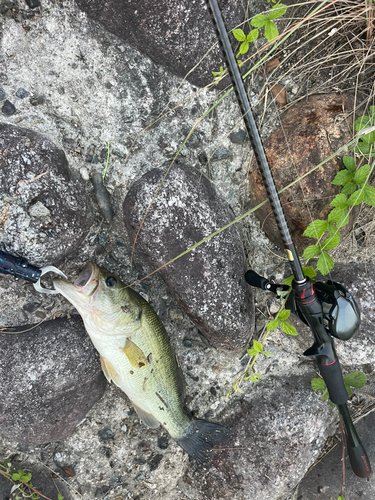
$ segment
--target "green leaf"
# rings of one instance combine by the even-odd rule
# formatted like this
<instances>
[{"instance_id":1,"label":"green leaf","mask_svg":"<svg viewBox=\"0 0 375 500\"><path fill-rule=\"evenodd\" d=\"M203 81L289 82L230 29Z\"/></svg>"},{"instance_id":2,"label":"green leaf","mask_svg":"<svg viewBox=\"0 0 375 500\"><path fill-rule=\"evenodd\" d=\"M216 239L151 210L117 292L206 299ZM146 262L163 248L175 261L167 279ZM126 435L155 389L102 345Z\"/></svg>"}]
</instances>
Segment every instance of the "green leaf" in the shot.
<instances>
[{"instance_id":1,"label":"green leaf","mask_svg":"<svg viewBox=\"0 0 375 500\"><path fill-rule=\"evenodd\" d=\"M344 380L345 384L357 389L360 389L366 385L367 379L366 374L360 371L356 371L356 372L351 373L344 377Z\"/></svg>"},{"instance_id":2,"label":"green leaf","mask_svg":"<svg viewBox=\"0 0 375 500\"><path fill-rule=\"evenodd\" d=\"M32 499L30 500L39 500L40 498L39 494L37 493L33 493L30 498ZM61 497L62 499L65 497ZM58 499L59 500L59 496Z\"/></svg>"},{"instance_id":3,"label":"green leaf","mask_svg":"<svg viewBox=\"0 0 375 500\"><path fill-rule=\"evenodd\" d=\"M280 310L279 317L282 320L287 320L290 315L291 310L285 309L281 311Z\"/></svg>"},{"instance_id":4,"label":"green leaf","mask_svg":"<svg viewBox=\"0 0 375 500\"><path fill-rule=\"evenodd\" d=\"M344 195L352 194L356 189L356 184L355 184L352 182L350 182L342 188L341 193L346 194Z\"/></svg>"},{"instance_id":5,"label":"green leaf","mask_svg":"<svg viewBox=\"0 0 375 500\"><path fill-rule=\"evenodd\" d=\"M321 249L324 250L329 250L337 247L340 242L341 237L339 233L335 236L333 236L326 239L321 245Z\"/></svg>"},{"instance_id":6,"label":"green leaf","mask_svg":"<svg viewBox=\"0 0 375 500\"><path fill-rule=\"evenodd\" d=\"M274 354L271 352L262 351L262 354L266 356L271 356Z\"/></svg>"},{"instance_id":7,"label":"green leaf","mask_svg":"<svg viewBox=\"0 0 375 500\"><path fill-rule=\"evenodd\" d=\"M330 206L331 206L339 208L346 208L347 206L347 198L345 194L340 193L339 195L338 195L331 201Z\"/></svg>"},{"instance_id":8,"label":"green leaf","mask_svg":"<svg viewBox=\"0 0 375 500\"><path fill-rule=\"evenodd\" d=\"M237 40L242 42L246 40L246 37L242 29L234 29L232 32L234 36L236 39Z\"/></svg>"},{"instance_id":9,"label":"green leaf","mask_svg":"<svg viewBox=\"0 0 375 500\"><path fill-rule=\"evenodd\" d=\"M275 319L271 321L267 324L267 330L268 332L274 330L279 327L280 321L279 319Z\"/></svg>"},{"instance_id":10,"label":"green leaf","mask_svg":"<svg viewBox=\"0 0 375 500\"><path fill-rule=\"evenodd\" d=\"M330 237L337 235L338 230L334 224L330 223L329 224L328 229L328 233Z\"/></svg>"},{"instance_id":11,"label":"green leaf","mask_svg":"<svg viewBox=\"0 0 375 500\"><path fill-rule=\"evenodd\" d=\"M355 154L360 155L367 155L369 154L372 147L371 145L364 142L363 141L359 141L358 145L356 146L354 150Z\"/></svg>"},{"instance_id":12,"label":"green leaf","mask_svg":"<svg viewBox=\"0 0 375 500\"><path fill-rule=\"evenodd\" d=\"M286 285L291 286L292 282L294 278L293 274L292 276L290 276L283 280L283 283L288 284Z\"/></svg>"},{"instance_id":13,"label":"green leaf","mask_svg":"<svg viewBox=\"0 0 375 500\"><path fill-rule=\"evenodd\" d=\"M373 131L369 133L362 136L361 137L361 141L362 141L366 144L370 145L374 143L375 141L375 131Z\"/></svg>"},{"instance_id":14,"label":"green leaf","mask_svg":"<svg viewBox=\"0 0 375 500\"><path fill-rule=\"evenodd\" d=\"M295 327L287 322L285 321L281 321L281 326L282 330L288 335L295 336L299 335Z\"/></svg>"},{"instance_id":15,"label":"green leaf","mask_svg":"<svg viewBox=\"0 0 375 500\"><path fill-rule=\"evenodd\" d=\"M370 106L369 110L371 117L373 117L374 119L375 115L375 106Z\"/></svg>"},{"instance_id":16,"label":"green leaf","mask_svg":"<svg viewBox=\"0 0 375 500\"><path fill-rule=\"evenodd\" d=\"M347 385L344 380L344 384L349 398L352 397L353 394L351 389L350 385Z\"/></svg>"},{"instance_id":17,"label":"green leaf","mask_svg":"<svg viewBox=\"0 0 375 500\"><path fill-rule=\"evenodd\" d=\"M325 251L323 251L320 256L317 263L317 268L321 273L324 276L328 274L332 269L334 266L334 262L331 256Z\"/></svg>"},{"instance_id":18,"label":"green leaf","mask_svg":"<svg viewBox=\"0 0 375 500\"><path fill-rule=\"evenodd\" d=\"M342 158L345 168L346 166L347 170L353 173L355 173L354 172L356 168L356 164L354 158L353 158L349 156L345 156Z\"/></svg>"},{"instance_id":19,"label":"green leaf","mask_svg":"<svg viewBox=\"0 0 375 500\"><path fill-rule=\"evenodd\" d=\"M312 279L317 275L317 274L312 266L306 266L308 267L304 267L303 270L304 275Z\"/></svg>"},{"instance_id":20,"label":"green leaf","mask_svg":"<svg viewBox=\"0 0 375 500\"><path fill-rule=\"evenodd\" d=\"M250 23L253 27L258 28L259 28L263 27L268 20L266 16L261 14L259 14L252 19Z\"/></svg>"},{"instance_id":21,"label":"green leaf","mask_svg":"<svg viewBox=\"0 0 375 500\"><path fill-rule=\"evenodd\" d=\"M357 170L354 175L354 183L357 184L361 184L366 181L370 173L371 168L370 165L366 164L367 165L364 165Z\"/></svg>"},{"instance_id":22,"label":"green leaf","mask_svg":"<svg viewBox=\"0 0 375 500\"><path fill-rule=\"evenodd\" d=\"M250 31L248 35L247 36L246 40L250 43L255 41L256 40L257 40L259 34L259 30L257 29L253 29L255 30Z\"/></svg>"},{"instance_id":23,"label":"green leaf","mask_svg":"<svg viewBox=\"0 0 375 500\"><path fill-rule=\"evenodd\" d=\"M373 207L375 207L375 188L369 185L366 185L364 188L364 202Z\"/></svg>"},{"instance_id":24,"label":"green leaf","mask_svg":"<svg viewBox=\"0 0 375 500\"><path fill-rule=\"evenodd\" d=\"M347 203L349 206L355 206L361 204L364 200L364 189L359 189L361 190L358 190L351 195L348 200Z\"/></svg>"},{"instance_id":25,"label":"green leaf","mask_svg":"<svg viewBox=\"0 0 375 500\"><path fill-rule=\"evenodd\" d=\"M270 20L275 19L284 15L287 10L287 6L284 4L279 3L279 4L276 5L272 7L272 9L267 16L268 20Z\"/></svg>"},{"instance_id":26,"label":"green leaf","mask_svg":"<svg viewBox=\"0 0 375 500\"><path fill-rule=\"evenodd\" d=\"M263 348L262 343L256 340L253 340L253 348L258 352L262 352Z\"/></svg>"},{"instance_id":27,"label":"green leaf","mask_svg":"<svg viewBox=\"0 0 375 500\"><path fill-rule=\"evenodd\" d=\"M344 497L340 495L337 499L338 500L345 500L345 498Z\"/></svg>"},{"instance_id":28,"label":"green leaf","mask_svg":"<svg viewBox=\"0 0 375 500\"><path fill-rule=\"evenodd\" d=\"M241 45L239 49L240 54L244 54L248 52L249 48L249 43L246 41L244 41Z\"/></svg>"},{"instance_id":29,"label":"green leaf","mask_svg":"<svg viewBox=\"0 0 375 500\"><path fill-rule=\"evenodd\" d=\"M276 37L277 38L279 33L277 28L275 24L271 21L267 20L264 26L265 28L265 36L269 42L273 41Z\"/></svg>"},{"instance_id":30,"label":"green leaf","mask_svg":"<svg viewBox=\"0 0 375 500\"><path fill-rule=\"evenodd\" d=\"M354 123L354 127L356 132L360 132L359 131L368 127L371 126L371 120L369 116L364 116L366 115L359 117Z\"/></svg>"},{"instance_id":31,"label":"green leaf","mask_svg":"<svg viewBox=\"0 0 375 500\"><path fill-rule=\"evenodd\" d=\"M342 218L338 221L336 225L337 229L339 229L343 227L347 224L348 224L349 220L349 212L347 208L345 210L344 208L344 213Z\"/></svg>"},{"instance_id":32,"label":"green leaf","mask_svg":"<svg viewBox=\"0 0 375 500\"><path fill-rule=\"evenodd\" d=\"M331 184L340 186L344 186L349 183L352 179L353 178L353 174L349 171L345 169L338 172L335 177L331 182Z\"/></svg>"},{"instance_id":33,"label":"green leaf","mask_svg":"<svg viewBox=\"0 0 375 500\"><path fill-rule=\"evenodd\" d=\"M323 391L326 389L326 385L323 379L319 378L313 378L311 381L311 386L313 390L318 391Z\"/></svg>"},{"instance_id":34,"label":"green leaf","mask_svg":"<svg viewBox=\"0 0 375 500\"><path fill-rule=\"evenodd\" d=\"M256 349L250 348L252 349L248 349L247 352L249 355L250 356L255 356L259 353L258 352Z\"/></svg>"},{"instance_id":35,"label":"green leaf","mask_svg":"<svg viewBox=\"0 0 375 500\"><path fill-rule=\"evenodd\" d=\"M303 258L310 259L310 258L314 258L320 251L320 247L317 245L310 245L304 250L303 254Z\"/></svg>"},{"instance_id":36,"label":"green leaf","mask_svg":"<svg viewBox=\"0 0 375 500\"><path fill-rule=\"evenodd\" d=\"M20 473L13 473L12 476L12 480L17 481L20 479L21 475Z\"/></svg>"},{"instance_id":37,"label":"green leaf","mask_svg":"<svg viewBox=\"0 0 375 500\"><path fill-rule=\"evenodd\" d=\"M27 483L31 480L32 474L30 473L26 473L28 474L23 474L20 479L22 481L26 483Z\"/></svg>"},{"instance_id":38,"label":"green leaf","mask_svg":"<svg viewBox=\"0 0 375 500\"><path fill-rule=\"evenodd\" d=\"M320 399L323 401L327 400L328 398L329 400L329 394L327 389L326 389Z\"/></svg>"},{"instance_id":39,"label":"green leaf","mask_svg":"<svg viewBox=\"0 0 375 500\"><path fill-rule=\"evenodd\" d=\"M344 213L344 209L340 208L335 208L329 213L328 218L328 222L331 223L336 222L341 219Z\"/></svg>"},{"instance_id":40,"label":"green leaf","mask_svg":"<svg viewBox=\"0 0 375 500\"><path fill-rule=\"evenodd\" d=\"M58 495L57 500L64 500L64 496L62 494L58 493Z\"/></svg>"},{"instance_id":41,"label":"green leaf","mask_svg":"<svg viewBox=\"0 0 375 500\"><path fill-rule=\"evenodd\" d=\"M321 237L327 229L328 225L328 222L324 220L313 220L315 221L311 222L305 230L303 234L303 236L315 238L317 239Z\"/></svg>"}]
</instances>

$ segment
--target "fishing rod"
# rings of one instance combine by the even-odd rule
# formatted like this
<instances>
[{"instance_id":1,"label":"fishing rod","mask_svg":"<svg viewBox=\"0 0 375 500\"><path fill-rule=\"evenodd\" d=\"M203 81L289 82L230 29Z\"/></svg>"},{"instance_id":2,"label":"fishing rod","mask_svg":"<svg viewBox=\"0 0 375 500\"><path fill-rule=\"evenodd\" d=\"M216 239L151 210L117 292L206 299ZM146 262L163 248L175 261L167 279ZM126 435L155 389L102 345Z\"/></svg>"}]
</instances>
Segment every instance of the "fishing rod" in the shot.
<instances>
[{"instance_id":1,"label":"fishing rod","mask_svg":"<svg viewBox=\"0 0 375 500\"><path fill-rule=\"evenodd\" d=\"M284 247L294 277L288 307L309 326L314 338L314 345L305 351L304 355L317 360L320 373L326 385L331 401L337 405L344 424L350 463L355 474L360 477L368 477L371 472L370 462L353 424L346 404L348 396L332 336L345 340L351 337L359 327L360 319L359 309L354 300L344 287L332 281L312 284L311 280L305 276L290 233L256 123L253 116L242 79L217 0L207 0L218 39L233 86L247 131ZM250 285L274 292L286 285L274 285L251 269L245 276L246 280Z\"/></svg>"}]
</instances>

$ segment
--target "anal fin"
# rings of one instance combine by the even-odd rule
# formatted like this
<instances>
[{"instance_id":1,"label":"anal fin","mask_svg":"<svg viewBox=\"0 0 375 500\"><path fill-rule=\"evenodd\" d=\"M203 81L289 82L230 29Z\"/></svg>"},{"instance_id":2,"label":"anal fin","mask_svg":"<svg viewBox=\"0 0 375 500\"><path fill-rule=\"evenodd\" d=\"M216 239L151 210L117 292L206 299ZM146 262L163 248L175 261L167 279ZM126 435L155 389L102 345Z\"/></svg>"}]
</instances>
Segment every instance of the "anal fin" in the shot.
<instances>
[{"instance_id":1,"label":"anal fin","mask_svg":"<svg viewBox=\"0 0 375 500\"><path fill-rule=\"evenodd\" d=\"M133 403L132 404L138 415L140 419L147 427L152 428L158 428L160 425L158 421L150 414L146 412L138 407Z\"/></svg>"}]
</instances>

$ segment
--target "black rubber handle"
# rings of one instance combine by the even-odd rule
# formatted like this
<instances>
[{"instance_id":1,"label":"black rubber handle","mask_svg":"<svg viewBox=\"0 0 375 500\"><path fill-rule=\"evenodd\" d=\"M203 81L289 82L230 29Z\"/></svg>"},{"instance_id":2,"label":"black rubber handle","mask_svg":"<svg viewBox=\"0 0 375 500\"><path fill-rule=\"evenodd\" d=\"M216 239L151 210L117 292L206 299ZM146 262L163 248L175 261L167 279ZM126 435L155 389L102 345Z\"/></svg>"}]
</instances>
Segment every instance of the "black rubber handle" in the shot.
<instances>
[{"instance_id":1,"label":"black rubber handle","mask_svg":"<svg viewBox=\"0 0 375 500\"><path fill-rule=\"evenodd\" d=\"M269 282L266 278L261 276L254 271L252 270L248 270L245 274L245 279L249 285L266 290L266 286Z\"/></svg>"},{"instance_id":2,"label":"black rubber handle","mask_svg":"<svg viewBox=\"0 0 375 500\"><path fill-rule=\"evenodd\" d=\"M327 365L323 364L322 360L318 356L317 360L320 373L327 387L329 393L330 399L334 404L339 405L343 405L347 402L348 398L348 394L344 383L341 369L339 361L337 357L334 362Z\"/></svg>"},{"instance_id":3,"label":"black rubber handle","mask_svg":"<svg viewBox=\"0 0 375 500\"><path fill-rule=\"evenodd\" d=\"M42 271L38 268L29 264L27 259L12 255L2 251L0 251L0 274L9 274L13 276L17 279L22 279L30 282L35 283L39 280Z\"/></svg>"}]
</instances>

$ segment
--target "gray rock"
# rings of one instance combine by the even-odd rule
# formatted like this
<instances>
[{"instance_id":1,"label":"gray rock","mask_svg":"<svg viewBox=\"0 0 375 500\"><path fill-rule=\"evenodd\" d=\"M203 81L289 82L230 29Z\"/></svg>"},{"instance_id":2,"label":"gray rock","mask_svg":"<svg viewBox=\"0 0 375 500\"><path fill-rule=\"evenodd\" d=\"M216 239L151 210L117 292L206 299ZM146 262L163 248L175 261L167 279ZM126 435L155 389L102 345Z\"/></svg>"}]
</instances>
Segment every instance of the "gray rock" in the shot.
<instances>
[{"instance_id":1,"label":"gray rock","mask_svg":"<svg viewBox=\"0 0 375 500\"><path fill-rule=\"evenodd\" d=\"M214 346L235 349L245 346L253 332L253 305L251 288L246 285L244 278L244 258L242 244L236 229L233 226L160 271L171 291L180 302L182 307ZM137 240L135 252L148 260L151 265L158 268L232 220L233 216L229 208L216 193L211 183L196 170L177 160L168 175L146 218ZM123 206L125 225L131 241L133 242L143 217L161 181L169 163L165 163L164 168L153 170L134 183L126 196Z\"/></svg>"},{"instance_id":2,"label":"gray rock","mask_svg":"<svg viewBox=\"0 0 375 500\"><path fill-rule=\"evenodd\" d=\"M158 64L165 66L171 72L181 77L185 77L203 57L216 41L213 25L204 0L193 2L189 0L171 0L167 2L152 0L145 3L134 0L130 0L125 3L120 3L115 0L108 0L104 3L100 0L76 0L77 5L91 18L103 24L106 29L136 48ZM213 81L212 71L218 70L220 66L224 65L217 47L208 54L203 63L188 75L187 79L196 85L203 86ZM241 5L234 0L227 0L222 6L222 12L228 29L232 29L245 20L245 14Z\"/></svg>"},{"instance_id":3,"label":"gray rock","mask_svg":"<svg viewBox=\"0 0 375 500\"><path fill-rule=\"evenodd\" d=\"M52 262L56 263L77 248L87 233L92 221L87 209L85 192L82 183L72 177L65 154L46 138L32 131L6 124L0 124L0 167L2 174L0 180L0 191L2 195L0 202L0 239L11 253L17 253L28 258L31 263L42 266ZM40 233L48 235L41 240Z\"/></svg>"},{"instance_id":4,"label":"gray rock","mask_svg":"<svg viewBox=\"0 0 375 500\"><path fill-rule=\"evenodd\" d=\"M232 132L229 136L229 138L231 142L237 144L241 144L245 141L246 137L246 133L245 130L240 129L240 130L236 132Z\"/></svg>"},{"instance_id":5,"label":"gray rock","mask_svg":"<svg viewBox=\"0 0 375 500\"><path fill-rule=\"evenodd\" d=\"M56 499L58 492L62 494L65 500L73 500L69 486L64 481L57 477L51 478L51 470L50 470L37 464L21 461L14 457L11 461L13 469L20 469L26 472L30 472L32 475L31 481L35 489L46 497L52 499ZM0 476L0 499L5 500L9 498L15 498L14 496L10 497L10 492L13 485L11 482L1 475Z\"/></svg>"},{"instance_id":6,"label":"gray rock","mask_svg":"<svg viewBox=\"0 0 375 500\"><path fill-rule=\"evenodd\" d=\"M93 405L103 394L106 384L97 354L88 337L79 316L75 316L70 319L58 319L46 322L30 330L31 326L23 326L18 329L26 333L12 334L0 333L0 382L2 389L0 396L0 432L9 438L27 444L40 444L63 439L73 432L75 428Z\"/></svg>"},{"instance_id":7,"label":"gray rock","mask_svg":"<svg viewBox=\"0 0 375 500\"><path fill-rule=\"evenodd\" d=\"M211 161L219 161L227 159L231 160L233 157L232 153L226 148L222 146L216 150L211 159Z\"/></svg>"},{"instance_id":8,"label":"gray rock","mask_svg":"<svg viewBox=\"0 0 375 500\"><path fill-rule=\"evenodd\" d=\"M4 100L5 99L7 94L6 93L3 88L0 87L0 100Z\"/></svg>"},{"instance_id":9,"label":"gray rock","mask_svg":"<svg viewBox=\"0 0 375 500\"><path fill-rule=\"evenodd\" d=\"M8 100L6 100L3 105L2 109L2 113L7 116L9 116L13 115L16 111L16 109L14 105Z\"/></svg>"},{"instance_id":10,"label":"gray rock","mask_svg":"<svg viewBox=\"0 0 375 500\"><path fill-rule=\"evenodd\" d=\"M223 451L213 452L211 469L204 471L198 466L191 467L179 485L188 498L196 500L203 498L211 500L268 500L278 498L297 485L301 477L317 456L329 433L329 429L337 418L337 410L329 408L327 404L322 402L311 389L310 381L316 375L312 369L300 375L294 375L277 378L270 377L261 380L261 390L248 393L243 400L232 400L219 420L230 429L230 438ZM334 468L340 476L341 464L338 460Z\"/></svg>"},{"instance_id":11,"label":"gray rock","mask_svg":"<svg viewBox=\"0 0 375 500\"><path fill-rule=\"evenodd\" d=\"M18 98L22 99L27 98L30 94L24 88L20 87L18 89L15 94Z\"/></svg>"}]
</instances>

